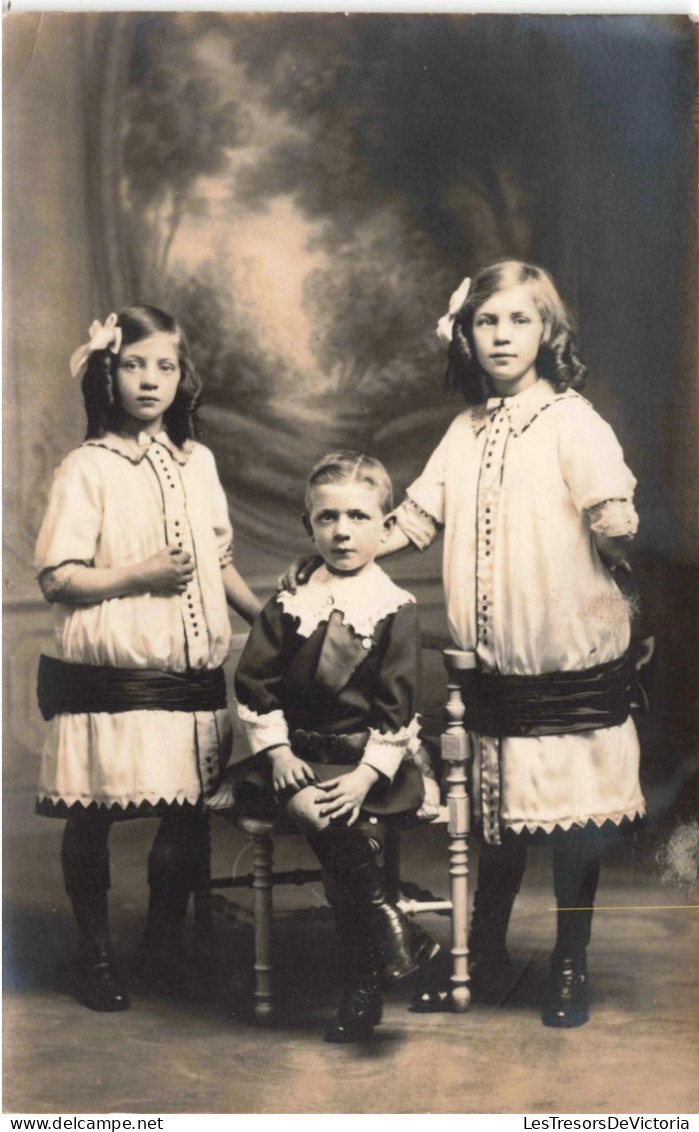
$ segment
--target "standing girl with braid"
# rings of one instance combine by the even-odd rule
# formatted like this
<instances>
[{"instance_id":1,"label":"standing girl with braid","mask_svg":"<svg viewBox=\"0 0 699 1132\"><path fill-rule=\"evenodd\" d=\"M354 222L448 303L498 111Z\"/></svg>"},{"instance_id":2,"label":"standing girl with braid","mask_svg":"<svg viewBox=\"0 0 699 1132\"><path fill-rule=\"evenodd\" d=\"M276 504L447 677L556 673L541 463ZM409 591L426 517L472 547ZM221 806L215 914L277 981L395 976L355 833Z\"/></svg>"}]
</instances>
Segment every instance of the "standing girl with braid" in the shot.
<instances>
[{"instance_id":1,"label":"standing girl with braid","mask_svg":"<svg viewBox=\"0 0 699 1132\"><path fill-rule=\"evenodd\" d=\"M54 605L56 658L42 657L39 676L40 705L50 728L43 755L37 805L38 813L67 819L61 848L64 879L76 918L80 941L79 998L93 1011L126 1010L129 996L115 965L108 925L109 864L107 839L113 821L137 815L160 815L160 824L149 858L150 902L140 959L166 984L179 976L173 964L190 894L204 878L206 842L202 802L213 789L230 750L223 663L229 651L230 629L226 602L250 622L260 605L231 562L232 533L225 498L211 452L194 439L201 386L180 327L172 317L153 307L134 306L91 326L91 341L70 359L74 374L83 373L82 386L88 422L86 440L66 457L56 472L36 551L36 567L43 594Z\"/></svg>"}]
</instances>

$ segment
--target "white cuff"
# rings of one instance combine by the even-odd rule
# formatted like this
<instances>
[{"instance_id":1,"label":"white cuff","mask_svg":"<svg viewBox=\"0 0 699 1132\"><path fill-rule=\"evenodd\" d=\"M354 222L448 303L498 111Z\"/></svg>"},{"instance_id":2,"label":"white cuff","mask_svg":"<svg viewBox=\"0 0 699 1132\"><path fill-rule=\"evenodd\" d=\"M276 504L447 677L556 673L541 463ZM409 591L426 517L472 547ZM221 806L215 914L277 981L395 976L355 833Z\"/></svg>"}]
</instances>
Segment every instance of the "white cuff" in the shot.
<instances>
[{"instance_id":1,"label":"white cuff","mask_svg":"<svg viewBox=\"0 0 699 1132\"><path fill-rule=\"evenodd\" d=\"M49 603L59 602L63 591L76 570L87 563L72 561L60 565L54 568L47 568L42 571L38 580L44 597Z\"/></svg>"},{"instance_id":2,"label":"white cuff","mask_svg":"<svg viewBox=\"0 0 699 1132\"><path fill-rule=\"evenodd\" d=\"M596 533L610 538L619 537L632 537L636 534L638 527L638 516L630 499L610 499L591 506L586 511L591 530Z\"/></svg>"},{"instance_id":3,"label":"white cuff","mask_svg":"<svg viewBox=\"0 0 699 1132\"><path fill-rule=\"evenodd\" d=\"M219 552L219 564L221 569L225 568L228 565L232 565L234 560L233 557L232 545L229 545L227 549Z\"/></svg>"},{"instance_id":4,"label":"white cuff","mask_svg":"<svg viewBox=\"0 0 699 1132\"><path fill-rule=\"evenodd\" d=\"M289 745L288 725L281 709L277 709L265 714L259 714L238 701L237 707L238 717L244 728L252 753L256 755L274 746Z\"/></svg>"},{"instance_id":5,"label":"white cuff","mask_svg":"<svg viewBox=\"0 0 699 1132\"><path fill-rule=\"evenodd\" d=\"M418 720L415 716L410 724L396 732L382 733L375 729L369 728L369 738L361 762L365 763L392 781L401 763L408 752L413 750L414 744L419 742L418 734L419 728Z\"/></svg>"},{"instance_id":6,"label":"white cuff","mask_svg":"<svg viewBox=\"0 0 699 1132\"><path fill-rule=\"evenodd\" d=\"M439 527L435 519L409 497L395 509L394 514L399 527L418 550L423 551L427 549L437 535Z\"/></svg>"}]
</instances>

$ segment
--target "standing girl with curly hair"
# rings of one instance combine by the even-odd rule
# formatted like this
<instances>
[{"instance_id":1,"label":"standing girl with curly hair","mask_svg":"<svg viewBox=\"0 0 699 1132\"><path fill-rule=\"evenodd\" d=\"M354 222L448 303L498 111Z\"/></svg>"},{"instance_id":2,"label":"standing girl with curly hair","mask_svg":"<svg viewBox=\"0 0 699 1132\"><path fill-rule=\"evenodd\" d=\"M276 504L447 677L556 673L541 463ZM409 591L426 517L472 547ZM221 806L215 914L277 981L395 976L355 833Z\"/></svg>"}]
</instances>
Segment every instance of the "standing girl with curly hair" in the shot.
<instances>
[{"instance_id":1,"label":"standing girl with curly hair","mask_svg":"<svg viewBox=\"0 0 699 1132\"><path fill-rule=\"evenodd\" d=\"M86 440L65 458L56 472L36 550L36 567L41 590L55 608L55 657L42 657L39 674L40 706L50 726L43 754L37 805L40 814L66 819L62 845L63 879L75 913L80 945L78 996L93 1011L126 1010L129 996L114 961L108 922L109 860L107 842L112 822L134 816L160 816L160 824L148 861L150 896L147 929L138 955L160 985L175 989L179 978L179 935L190 894L203 879L205 840L203 800L213 790L230 751L223 670L231 635L226 602L251 622L260 605L232 563L232 531L212 452L194 439L201 385L181 329L171 316L150 306L133 306L90 327L91 340L70 359L74 377L80 374L88 423Z\"/></svg>"},{"instance_id":2,"label":"standing girl with curly hair","mask_svg":"<svg viewBox=\"0 0 699 1132\"><path fill-rule=\"evenodd\" d=\"M475 667L465 686L466 721L473 757L473 798L483 837L470 938L470 978L475 997L497 998L510 982L506 937L511 911L523 875L528 842L543 835L552 847L558 928L543 1024L564 1028L582 1025L588 1018L586 957L604 833L645 813L639 781L639 744L630 712L630 613L614 576L638 527L633 502L635 483L614 433L579 392L587 374L578 354L570 316L550 276L540 266L503 259L461 284L436 330L449 347L446 385L467 401L396 512L397 521L379 551L379 557L413 545L422 551L444 530L443 572L450 632L460 649L473 652ZM413 1008L425 1011L445 1008L448 992L437 984L418 996Z\"/></svg>"},{"instance_id":3,"label":"standing girl with curly hair","mask_svg":"<svg viewBox=\"0 0 699 1132\"><path fill-rule=\"evenodd\" d=\"M528 841L543 833L552 846L558 928L543 1024L565 1029L588 1021L586 960L604 831L645 813L639 782L639 744L630 712L630 611L613 577L638 526L633 501L635 482L612 430L579 393L587 374L578 354L571 318L550 276L542 268L511 259L490 265L457 291L437 331L449 344L447 387L462 393L470 406L456 418L397 512L399 528L387 553L411 542L421 550L444 528L444 578L450 630L461 649L474 651L477 669L464 691L473 757L473 792L483 837L470 940L472 986L476 995L493 995L508 982L507 926L524 870ZM421 1003L425 1011L440 1006L440 991L426 992Z\"/></svg>"}]
</instances>

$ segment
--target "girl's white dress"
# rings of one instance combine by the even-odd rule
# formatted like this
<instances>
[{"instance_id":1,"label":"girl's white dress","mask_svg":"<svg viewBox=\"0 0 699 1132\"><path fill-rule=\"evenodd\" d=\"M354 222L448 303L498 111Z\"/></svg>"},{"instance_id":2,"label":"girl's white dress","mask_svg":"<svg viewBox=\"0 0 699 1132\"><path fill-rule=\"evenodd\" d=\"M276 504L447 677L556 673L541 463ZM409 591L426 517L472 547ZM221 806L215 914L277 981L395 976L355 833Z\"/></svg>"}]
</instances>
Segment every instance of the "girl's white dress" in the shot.
<instances>
[{"instance_id":1,"label":"girl's white dress","mask_svg":"<svg viewBox=\"0 0 699 1132\"><path fill-rule=\"evenodd\" d=\"M110 433L97 440L88 440L68 455L56 471L47 510L38 539L35 564L44 592L54 603L56 655L65 662L174 671L218 668L228 655L231 633L221 569L232 560L232 533L226 500L211 451L197 442L188 442L180 450L163 431L153 438L143 433L136 439ZM135 710L116 713L62 714L51 720L42 758L37 804L41 812L61 815L71 803L97 803L117 810L142 803L194 803L211 790L230 752L230 728L226 711L206 712ZM83 605L61 604L60 591L78 564L112 568L137 563L157 553L167 544L183 547L195 559L195 574L185 593L166 596L145 593Z\"/></svg>"},{"instance_id":2,"label":"girl's white dress","mask_svg":"<svg viewBox=\"0 0 699 1132\"><path fill-rule=\"evenodd\" d=\"M444 578L450 630L461 649L476 650L483 670L528 675L587 669L622 656L630 644L630 619L627 605L594 544L592 530L611 536L634 535L638 523L632 501L635 482L613 432L584 398L572 391L557 394L548 381L540 380L517 396L492 399L457 416L396 514L400 525L415 544L423 550L444 525ZM483 820L486 837L497 837L498 820L514 831L563 828L587 822L621 821L644 813L644 802L639 783L639 745L631 717L621 726L574 734L504 739L472 735L474 758L474 798Z\"/></svg>"}]
</instances>

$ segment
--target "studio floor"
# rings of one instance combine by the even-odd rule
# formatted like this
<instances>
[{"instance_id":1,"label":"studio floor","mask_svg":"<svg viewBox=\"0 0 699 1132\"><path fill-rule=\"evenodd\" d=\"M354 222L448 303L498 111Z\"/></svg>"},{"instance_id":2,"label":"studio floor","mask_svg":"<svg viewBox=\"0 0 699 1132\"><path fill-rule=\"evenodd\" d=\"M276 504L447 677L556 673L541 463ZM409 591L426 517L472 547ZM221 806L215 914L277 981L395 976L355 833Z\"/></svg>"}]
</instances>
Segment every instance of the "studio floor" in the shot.
<instances>
[{"instance_id":1,"label":"studio floor","mask_svg":"<svg viewBox=\"0 0 699 1132\"><path fill-rule=\"evenodd\" d=\"M291 1114L428 1113L692 1113L699 1107L697 980L699 920L697 893L663 878L657 833L646 832L612 846L603 872L590 952L591 1014L588 1026L561 1032L542 1027L539 1011L555 924L550 887L550 859L545 848L533 849L509 936L518 980L499 1006L473 1005L467 1013L420 1016L408 1011L409 986L388 995L384 1021L370 1041L352 1046L331 1046L322 1041L324 1025L332 1015L339 982L338 954L331 920L321 912L297 918L279 916L274 932L278 1018L273 1028L259 1028L246 1007L252 960L252 931L226 914L221 902L215 916L215 947L203 958L189 942L198 984L185 1001L156 995L134 977L131 1010L121 1014L94 1014L78 1004L70 993L73 929L60 874L59 849L62 824L32 817L30 800L15 797L5 824L4 1112L19 1113L287 1113ZM126 971L143 925L147 899L145 863L155 823L139 820L112 830L112 915L115 940ZM433 827L404 837L404 874L439 893L446 893L444 831ZM215 872L251 870L251 855L245 839L217 820L213 830ZM281 911L325 903L318 889L277 889L276 904ZM308 862L303 841L285 839L283 867ZM449 920L429 915L423 921L443 943L448 941ZM249 909L249 892L234 897Z\"/></svg>"}]
</instances>

